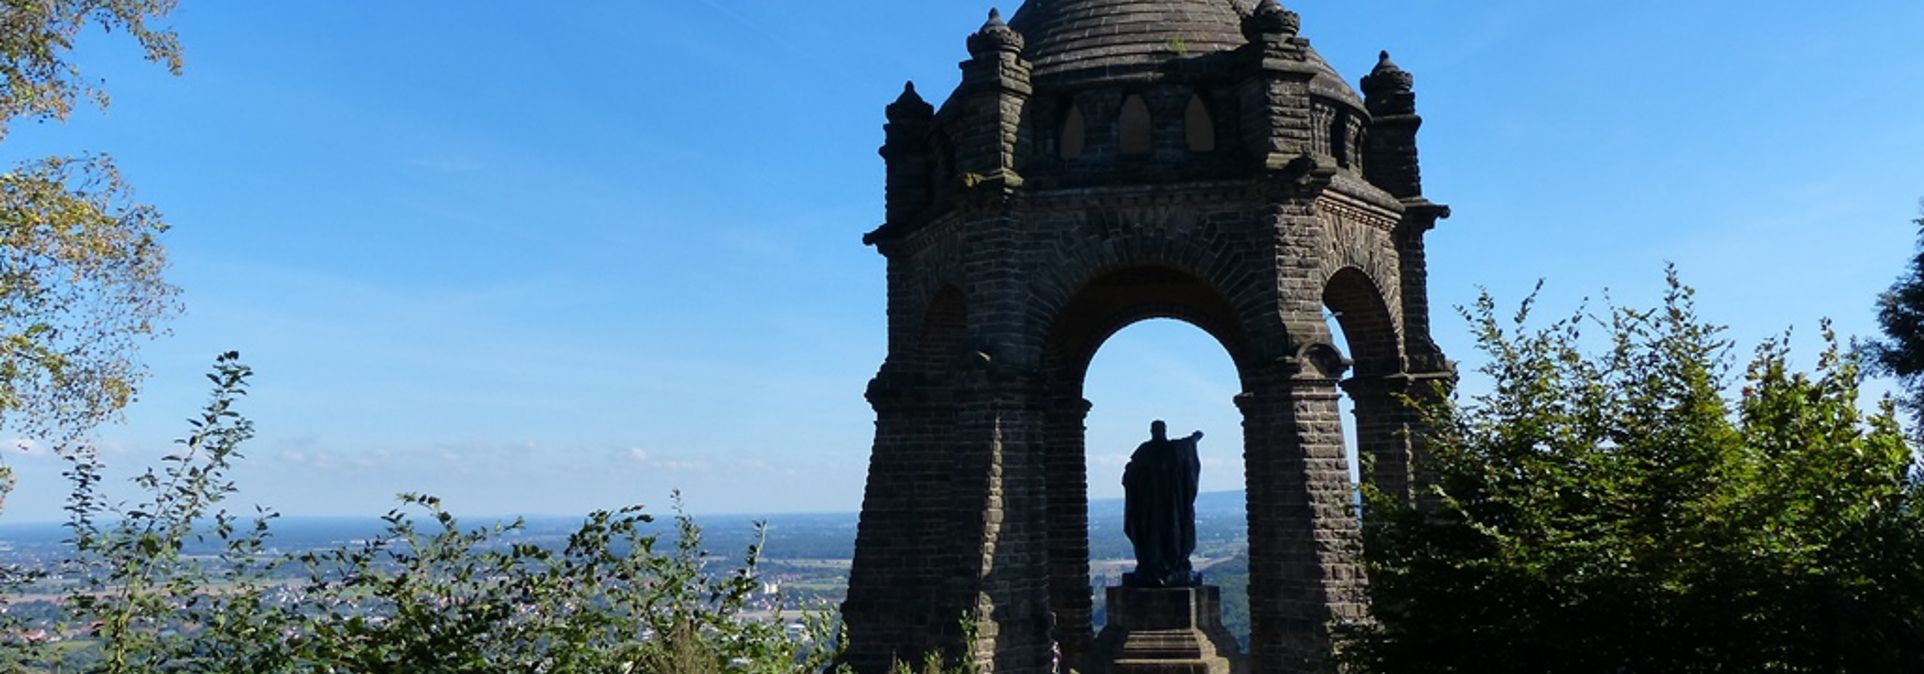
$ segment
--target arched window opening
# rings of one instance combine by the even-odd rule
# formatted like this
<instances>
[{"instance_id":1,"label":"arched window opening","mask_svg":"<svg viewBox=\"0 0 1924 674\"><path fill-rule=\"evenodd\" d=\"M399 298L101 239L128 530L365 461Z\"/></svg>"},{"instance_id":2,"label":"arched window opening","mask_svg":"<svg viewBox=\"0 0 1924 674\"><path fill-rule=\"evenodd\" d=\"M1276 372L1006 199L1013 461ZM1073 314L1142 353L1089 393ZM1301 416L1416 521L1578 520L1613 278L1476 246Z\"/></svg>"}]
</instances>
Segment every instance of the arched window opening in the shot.
<instances>
[{"instance_id":1,"label":"arched window opening","mask_svg":"<svg viewBox=\"0 0 1924 674\"><path fill-rule=\"evenodd\" d=\"M1083 155L1086 145L1086 123L1083 115L1078 106L1071 103L1063 117L1058 136L1058 146L1059 156L1065 160L1075 160Z\"/></svg>"},{"instance_id":2,"label":"arched window opening","mask_svg":"<svg viewBox=\"0 0 1924 674\"><path fill-rule=\"evenodd\" d=\"M1036 147L1041 141L1041 136L1036 119L1035 106L1031 105L1024 105L1018 117L1016 147L1016 156L1021 160L1026 160L1036 155Z\"/></svg>"},{"instance_id":3,"label":"arched window opening","mask_svg":"<svg viewBox=\"0 0 1924 674\"><path fill-rule=\"evenodd\" d=\"M1140 156L1149 154L1153 148L1153 121L1147 102L1139 95L1131 95L1124 101L1119 118L1120 138L1120 151L1125 156Z\"/></svg>"},{"instance_id":4,"label":"arched window opening","mask_svg":"<svg viewBox=\"0 0 1924 674\"><path fill-rule=\"evenodd\" d=\"M967 327L967 301L962 292L953 286L945 286L933 297L925 310L921 327L917 368L924 372L933 373L945 372L960 360L964 349Z\"/></svg>"},{"instance_id":5,"label":"arched window opening","mask_svg":"<svg viewBox=\"0 0 1924 674\"><path fill-rule=\"evenodd\" d=\"M954 146L945 134L937 133L932 138L933 162L933 169L928 176L928 192L932 200L936 199L949 187L954 185L957 177Z\"/></svg>"},{"instance_id":6,"label":"arched window opening","mask_svg":"<svg viewBox=\"0 0 1924 674\"><path fill-rule=\"evenodd\" d=\"M1208 153L1216 150L1216 130L1214 120L1199 94L1191 97L1185 113L1185 131L1188 150L1193 153Z\"/></svg>"},{"instance_id":7,"label":"arched window opening","mask_svg":"<svg viewBox=\"0 0 1924 674\"><path fill-rule=\"evenodd\" d=\"M1334 115L1329 133L1330 141L1330 153L1340 167L1349 168L1351 163L1350 156L1351 143L1350 126L1351 113L1347 110L1343 110Z\"/></svg>"}]
</instances>

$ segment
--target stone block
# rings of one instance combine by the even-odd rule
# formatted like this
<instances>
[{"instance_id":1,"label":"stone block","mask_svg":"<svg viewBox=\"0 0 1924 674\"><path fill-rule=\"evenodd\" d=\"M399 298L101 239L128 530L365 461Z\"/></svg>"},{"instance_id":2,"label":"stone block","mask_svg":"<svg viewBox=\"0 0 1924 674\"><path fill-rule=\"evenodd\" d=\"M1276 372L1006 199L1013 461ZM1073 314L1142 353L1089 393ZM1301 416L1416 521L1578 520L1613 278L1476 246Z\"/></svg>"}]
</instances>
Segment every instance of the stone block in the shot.
<instances>
[{"instance_id":1,"label":"stone block","mask_svg":"<svg viewBox=\"0 0 1924 674\"><path fill-rule=\"evenodd\" d=\"M1099 635L1084 674L1242 674L1246 669L1233 638L1221 622L1220 589L1213 586L1185 588L1150 588L1108 587L1108 623Z\"/></svg>"}]
</instances>

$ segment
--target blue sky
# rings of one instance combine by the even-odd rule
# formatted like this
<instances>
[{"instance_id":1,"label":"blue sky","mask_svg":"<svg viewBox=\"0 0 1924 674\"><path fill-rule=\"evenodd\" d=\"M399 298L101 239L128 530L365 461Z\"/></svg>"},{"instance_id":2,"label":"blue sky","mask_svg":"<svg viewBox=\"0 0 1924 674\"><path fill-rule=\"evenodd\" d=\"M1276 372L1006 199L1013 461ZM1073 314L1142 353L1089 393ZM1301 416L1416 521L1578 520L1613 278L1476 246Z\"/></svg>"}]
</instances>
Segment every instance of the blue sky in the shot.
<instances>
[{"instance_id":1,"label":"blue sky","mask_svg":"<svg viewBox=\"0 0 1924 674\"><path fill-rule=\"evenodd\" d=\"M465 513L571 513L638 502L658 505L678 486L696 512L850 511L859 507L873 420L861 392L883 356L883 260L858 240L882 218L881 110L910 78L932 98L947 93L990 2L653 1L567 3L565 11L502 3L189 3L174 16L188 55L182 78L142 62L121 36L90 36L80 44L82 66L106 81L114 106L59 124L18 124L0 149L5 161L59 152L106 151L177 227L166 239L188 312L144 352L153 377L123 423L100 432L108 460L123 473L159 455L204 397L202 373L216 353L236 348L259 373L245 409L261 430L241 468L242 500L297 514L379 514L399 491L436 492ZM1544 310L1558 315L1606 289L1626 303L1655 302L1665 261L1677 262L1708 317L1728 324L1741 349L1794 326L1805 348L1825 315L1846 335L1875 333L1872 301L1903 268L1924 183L1924 5L1911 0L1562 3L1504 0L1471 3L1296 0L1307 37L1352 82L1386 49L1417 76L1427 193L1457 210L1429 239L1437 334L1453 358L1478 363L1450 306L1472 302L1480 285L1511 303L1545 278ZM1089 379L1091 475L1099 497L1153 415L1206 432L1206 488L1239 486L1235 377L1225 353L1195 328L1160 321L1128 328L1101 351ZM59 518L58 463L43 454L8 454L23 479L4 518L24 522Z\"/></svg>"}]
</instances>

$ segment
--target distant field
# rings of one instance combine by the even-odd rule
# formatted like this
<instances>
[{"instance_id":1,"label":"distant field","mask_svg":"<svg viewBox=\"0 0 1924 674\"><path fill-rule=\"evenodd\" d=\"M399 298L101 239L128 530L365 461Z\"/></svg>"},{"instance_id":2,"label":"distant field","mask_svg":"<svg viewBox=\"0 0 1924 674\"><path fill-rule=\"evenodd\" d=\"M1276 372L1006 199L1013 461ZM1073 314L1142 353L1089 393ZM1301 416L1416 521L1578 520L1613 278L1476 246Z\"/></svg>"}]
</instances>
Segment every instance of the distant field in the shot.
<instances>
[{"instance_id":1,"label":"distant field","mask_svg":"<svg viewBox=\"0 0 1924 674\"><path fill-rule=\"evenodd\" d=\"M838 605L845 595L859 518L856 513L767 516L722 515L696 517L703 530L702 546L717 569L740 558L749 547L759 544L763 556L762 579L780 585L786 605ZM1223 588L1227 621L1239 635L1247 634L1245 500L1241 491L1202 493L1197 500L1198 549L1195 564L1209 583ZM284 518L273 522L270 546L279 553L295 553L354 545L382 535L383 523L375 518ZM1122 531L1120 498L1091 502L1089 516L1092 590L1101 620L1102 586L1117 582L1133 566L1132 549ZM66 555L68 531L59 524L0 524L0 563L32 567L52 564ZM531 517L508 541L560 546L580 524L579 518ZM44 584L7 599L17 605L53 601L61 594L60 586ZM654 534L673 536L673 521L656 521ZM215 543L201 543L202 550L190 545L189 554L215 552ZM490 526L492 519L464 520L465 527ZM762 523L765 538L757 538L756 523Z\"/></svg>"}]
</instances>

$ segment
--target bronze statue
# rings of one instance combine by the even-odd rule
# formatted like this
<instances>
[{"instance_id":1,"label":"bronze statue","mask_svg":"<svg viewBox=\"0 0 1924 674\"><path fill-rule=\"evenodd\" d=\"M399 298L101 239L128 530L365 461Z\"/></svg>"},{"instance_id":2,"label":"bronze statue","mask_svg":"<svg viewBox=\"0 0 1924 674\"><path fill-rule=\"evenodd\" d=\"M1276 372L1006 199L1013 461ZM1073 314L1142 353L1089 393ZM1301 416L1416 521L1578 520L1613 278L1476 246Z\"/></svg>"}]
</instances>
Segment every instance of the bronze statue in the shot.
<instances>
[{"instance_id":1,"label":"bronze statue","mask_svg":"<svg viewBox=\"0 0 1924 674\"><path fill-rule=\"evenodd\" d=\"M1170 440L1166 437L1166 424L1159 419L1151 424L1152 439L1138 446L1124 470L1125 511L1124 530L1134 547L1138 570L1124 576L1124 585L1134 587L1192 587L1200 585L1201 576L1193 571L1189 558L1196 546L1194 507L1200 469L1197 446L1204 433L1197 431L1184 439Z\"/></svg>"}]
</instances>

